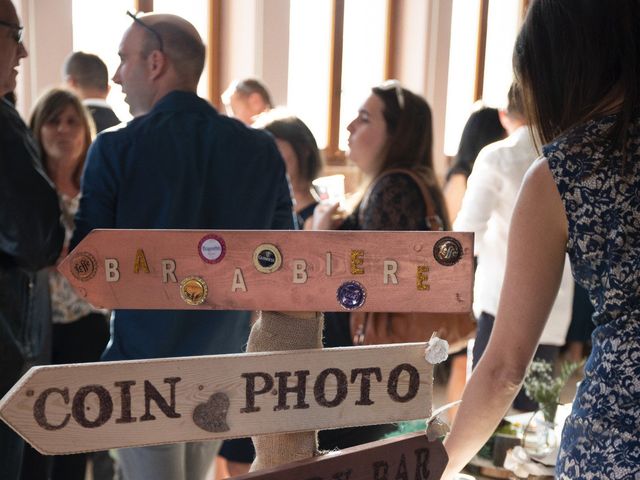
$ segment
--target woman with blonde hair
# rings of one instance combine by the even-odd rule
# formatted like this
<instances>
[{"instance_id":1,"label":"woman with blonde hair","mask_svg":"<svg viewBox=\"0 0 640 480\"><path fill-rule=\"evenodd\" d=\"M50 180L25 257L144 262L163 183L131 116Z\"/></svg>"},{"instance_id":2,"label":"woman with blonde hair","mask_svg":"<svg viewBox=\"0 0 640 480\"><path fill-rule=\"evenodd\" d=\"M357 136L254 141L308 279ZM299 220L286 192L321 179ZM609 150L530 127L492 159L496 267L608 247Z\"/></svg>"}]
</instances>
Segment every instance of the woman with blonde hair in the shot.
<instances>
[{"instance_id":1,"label":"woman with blonde hair","mask_svg":"<svg viewBox=\"0 0 640 480\"><path fill-rule=\"evenodd\" d=\"M77 209L80 195L80 181L87 152L95 132L93 120L76 95L69 91L60 89L51 89L38 100L31 117L30 126L41 149L44 170L53 182L58 194L66 233L62 256L66 255L74 224L73 218ZM105 312L96 309L78 295L56 268L49 271L53 328L52 341L52 364L60 364L98 361L109 338L108 320ZM53 457L52 479L83 480L86 466L86 454Z\"/></svg>"}]
</instances>

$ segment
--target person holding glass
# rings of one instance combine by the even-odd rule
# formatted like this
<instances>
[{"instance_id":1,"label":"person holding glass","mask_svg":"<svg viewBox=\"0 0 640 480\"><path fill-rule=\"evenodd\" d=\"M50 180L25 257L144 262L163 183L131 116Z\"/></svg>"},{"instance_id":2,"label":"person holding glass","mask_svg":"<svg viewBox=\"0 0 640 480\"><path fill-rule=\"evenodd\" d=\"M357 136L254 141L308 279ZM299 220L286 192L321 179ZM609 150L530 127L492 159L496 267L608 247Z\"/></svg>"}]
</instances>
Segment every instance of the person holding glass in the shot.
<instances>
[{"instance_id":1,"label":"person holding glass","mask_svg":"<svg viewBox=\"0 0 640 480\"><path fill-rule=\"evenodd\" d=\"M432 147L432 119L430 107L422 97L402 87L397 80L391 80L373 89L359 110L356 118L348 125L349 137L349 158L361 171L365 180L364 193L352 212L342 219L338 211L340 204L321 203L316 207L312 224L313 230L429 230L441 228L450 229L443 195L434 173ZM323 431L319 432L320 449L344 448L376 440L396 429L393 425L372 426ZM348 313L325 313L324 347L353 346ZM423 190L427 190L435 204L431 206L437 218L428 216Z\"/></svg>"}]
</instances>

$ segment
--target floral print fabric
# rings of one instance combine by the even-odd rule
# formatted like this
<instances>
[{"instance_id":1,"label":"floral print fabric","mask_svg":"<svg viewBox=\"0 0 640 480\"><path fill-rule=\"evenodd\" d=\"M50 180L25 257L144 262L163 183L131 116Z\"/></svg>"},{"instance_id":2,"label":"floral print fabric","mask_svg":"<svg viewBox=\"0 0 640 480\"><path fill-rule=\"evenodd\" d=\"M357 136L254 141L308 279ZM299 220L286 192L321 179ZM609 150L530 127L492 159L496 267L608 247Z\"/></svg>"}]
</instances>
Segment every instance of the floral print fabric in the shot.
<instances>
[{"instance_id":1,"label":"floral print fabric","mask_svg":"<svg viewBox=\"0 0 640 480\"><path fill-rule=\"evenodd\" d=\"M564 204L569 228L568 250L575 280L587 290L595 309L593 319L597 327L592 336L593 349L585 367L585 377L578 389L571 414L565 423L560 453L556 467L557 477L563 479L640 479L640 117L631 126L626 160L620 151L607 149L606 133L615 121L615 116L608 116L588 123L565 134L543 149Z\"/></svg>"},{"instance_id":2,"label":"floral print fabric","mask_svg":"<svg viewBox=\"0 0 640 480\"><path fill-rule=\"evenodd\" d=\"M93 312L97 312L104 311L96 309L83 299L77 293L62 274L53 267L49 270L49 283L51 299L52 323L69 323L77 320ZM60 205L62 213L62 222L65 227L65 240L64 245L67 249L74 227L73 218L78 208L80 194L72 198L63 194L60 197Z\"/></svg>"}]
</instances>

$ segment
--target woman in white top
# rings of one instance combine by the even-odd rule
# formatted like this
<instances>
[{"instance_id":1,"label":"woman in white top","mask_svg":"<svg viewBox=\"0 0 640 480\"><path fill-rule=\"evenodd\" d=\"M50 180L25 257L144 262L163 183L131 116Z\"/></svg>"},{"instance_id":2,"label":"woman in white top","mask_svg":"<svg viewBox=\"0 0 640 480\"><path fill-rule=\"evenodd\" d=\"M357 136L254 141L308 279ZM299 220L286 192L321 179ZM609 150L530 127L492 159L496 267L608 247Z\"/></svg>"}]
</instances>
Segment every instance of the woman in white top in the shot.
<instances>
[{"instance_id":1,"label":"woman in white top","mask_svg":"<svg viewBox=\"0 0 640 480\"><path fill-rule=\"evenodd\" d=\"M475 368L487 345L496 315L506 264L508 231L517 195L526 172L538 156L531 134L525 120L520 91L514 84L509 91L508 110L500 112L501 121L509 133L507 138L487 146L480 152L472 170L460 212L454 224L454 230L475 232L475 253L478 259L474 288L474 312L478 321L478 328L473 351L473 367ZM564 345L572 314L573 284L569 262L567 257L560 287L550 317L542 334L535 358L553 363L557 359L560 347ZM536 409L537 405L521 391L514 401L514 408L527 411Z\"/></svg>"}]
</instances>

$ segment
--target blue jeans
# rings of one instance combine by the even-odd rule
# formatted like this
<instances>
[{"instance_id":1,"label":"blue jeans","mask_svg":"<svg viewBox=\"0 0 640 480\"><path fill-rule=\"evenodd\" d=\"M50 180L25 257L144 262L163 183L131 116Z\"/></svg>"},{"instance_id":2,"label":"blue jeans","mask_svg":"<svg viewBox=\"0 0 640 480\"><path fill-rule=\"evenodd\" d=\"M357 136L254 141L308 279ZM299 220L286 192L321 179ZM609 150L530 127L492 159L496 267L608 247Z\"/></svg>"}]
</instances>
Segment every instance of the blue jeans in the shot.
<instances>
[{"instance_id":1,"label":"blue jeans","mask_svg":"<svg viewBox=\"0 0 640 480\"><path fill-rule=\"evenodd\" d=\"M118 463L126 480L204 480L207 472L211 466L220 447L222 441L206 441L121 449L117 450Z\"/></svg>"}]
</instances>

